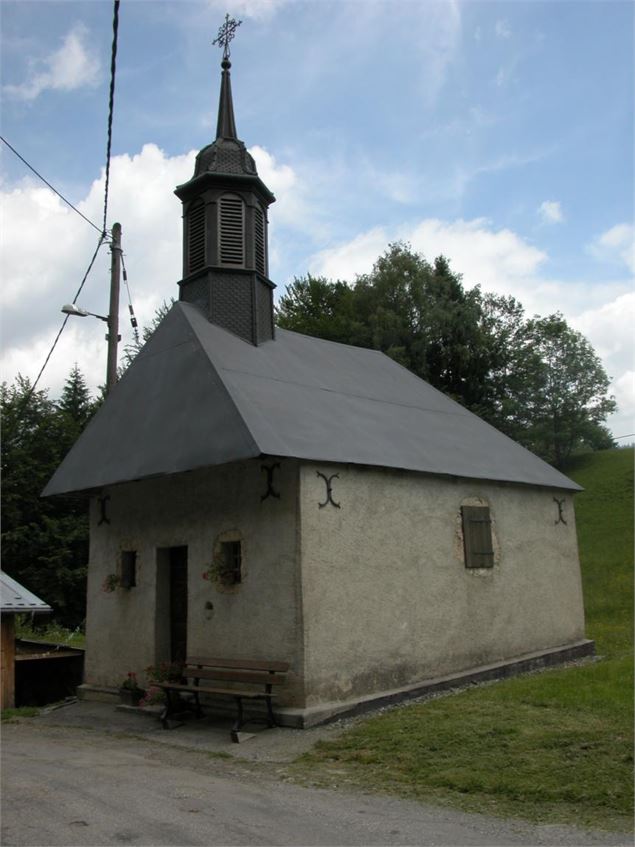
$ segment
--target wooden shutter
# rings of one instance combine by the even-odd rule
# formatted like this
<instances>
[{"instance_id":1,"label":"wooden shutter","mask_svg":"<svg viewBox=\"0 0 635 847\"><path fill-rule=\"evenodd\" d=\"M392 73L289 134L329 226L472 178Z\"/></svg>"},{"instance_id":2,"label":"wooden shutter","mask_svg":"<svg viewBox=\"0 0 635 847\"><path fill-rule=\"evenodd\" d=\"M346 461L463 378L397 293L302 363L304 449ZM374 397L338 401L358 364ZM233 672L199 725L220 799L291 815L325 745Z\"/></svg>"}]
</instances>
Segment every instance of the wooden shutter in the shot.
<instances>
[{"instance_id":1,"label":"wooden shutter","mask_svg":"<svg viewBox=\"0 0 635 847\"><path fill-rule=\"evenodd\" d=\"M223 568L221 576L221 580L224 584L231 585L240 583L242 578L241 568L242 564L241 541L222 542Z\"/></svg>"},{"instance_id":2,"label":"wooden shutter","mask_svg":"<svg viewBox=\"0 0 635 847\"><path fill-rule=\"evenodd\" d=\"M205 266L205 204L201 201L197 201L190 209L188 215L188 270L191 274Z\"/></svg>"},{"instance_id":3,"label":"wooden shutter","mask_svg":"<svg viewBox=\"0 0 635 847\"><path fill-rule=\"evenodd\" d=\"M220 219L219 223L220 259L220 264L238 267L244 267L244 205L241 198L233 195L227 195L220 198Z\"/></svg>"},{"instance_id":4,"label":"wooden shutter","mask_svg":"<svg viewBox=\"0 0 635 847\"><path fill-rule=\"evenodd\" d=\"M487 568L494 566L493 554L491 522L489 507L483 506L465 506L461 507L465 556L465 565L469 568Z\"/></svg>"},{"instance_id":5,"label":"wooden shutter","mask_svg":"<svg viewBox=\"0 0 635 847\"><path fill-rule=\"evenodd\" d=\"M264 275L266 274L265 247L265 233L264 216L261 209L256 208L254 217L255 223L255 266L257 271Z\"/></svg>"}]
</instances>

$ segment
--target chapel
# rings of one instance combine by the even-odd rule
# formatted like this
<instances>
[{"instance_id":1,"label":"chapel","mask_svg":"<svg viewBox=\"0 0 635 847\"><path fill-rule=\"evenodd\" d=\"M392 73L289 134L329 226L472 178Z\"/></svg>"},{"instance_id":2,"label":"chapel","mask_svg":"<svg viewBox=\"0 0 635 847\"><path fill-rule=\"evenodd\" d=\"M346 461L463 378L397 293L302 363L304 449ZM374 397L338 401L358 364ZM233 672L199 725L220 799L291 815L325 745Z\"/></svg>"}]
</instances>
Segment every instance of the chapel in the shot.
<instances>
[{"instance_id":1,"label":"chapel","mask_svg":"<svg viewBox=\"0 0 635 847\"><path fill-rule=\"evenodd\" d=\"M288 661L291 671L275 712L281 724L305 727L341 714L421 693L431 685L500 675L593 652L593 643L586 638L573 502L577 484L380 352L326 341L277 328L268 262L269 210L274 200L235 126L228 43L223 54L216 138L199 152L191 179L175 189L183 210L183 266L177 301L100 408L47 485L45 496L85 491L91 498L84 697L115 697L119 683L132 670L142 681L145 667L195 654Z\"/></svg>"}]
</instances>

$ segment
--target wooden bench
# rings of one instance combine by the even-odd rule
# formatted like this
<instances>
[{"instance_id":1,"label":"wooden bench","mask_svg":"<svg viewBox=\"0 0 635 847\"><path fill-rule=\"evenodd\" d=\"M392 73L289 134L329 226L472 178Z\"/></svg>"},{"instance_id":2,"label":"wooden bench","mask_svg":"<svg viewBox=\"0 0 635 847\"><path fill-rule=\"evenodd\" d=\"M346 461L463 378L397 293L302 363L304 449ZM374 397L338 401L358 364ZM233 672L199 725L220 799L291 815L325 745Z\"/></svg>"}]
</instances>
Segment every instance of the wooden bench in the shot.
<instances>
[{"instance_id":1,"label":"wooden bench","mask_svg":"<svg viewBox=\"0 0 635 847\"><path fill-rule=\"evenodd\" d=\"M237 705L237 718L231 730L231 739L238 744L240 730L247 722L262 721L262 718L244 718L243 701L265 700L268 715L264 721L270 727L277 725L272 711L273 687L284 683L289 664L285 662L239 659L227 659L203 657L188 657L184 666L181 682L164 682L156 684L166 693L166 706L161 716L162 725L167 729L171 718L186 708L193 708L198 718L204 716L199 698L201 694L234 698ZM184 703L179 696L184 693L193 694L193 703Z\"/></svg>"}]
</instances>

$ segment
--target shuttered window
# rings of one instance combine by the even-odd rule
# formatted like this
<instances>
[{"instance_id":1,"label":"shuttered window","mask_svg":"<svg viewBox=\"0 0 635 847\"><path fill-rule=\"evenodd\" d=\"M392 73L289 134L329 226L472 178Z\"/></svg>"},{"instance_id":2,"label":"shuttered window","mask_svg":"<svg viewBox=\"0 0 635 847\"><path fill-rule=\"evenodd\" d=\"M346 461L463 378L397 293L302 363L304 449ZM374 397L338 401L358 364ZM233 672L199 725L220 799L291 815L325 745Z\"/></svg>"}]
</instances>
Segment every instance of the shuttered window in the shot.
<instances>
[{"instance_id":1,"label":"shuttered window","mask_svg":"<svg viewBox=\"0 0 635 847\"><path fill-rule=\"evenodd\" d=\"M188 213L188 272L192 273L204 267L205 263L205 204L201 201L197 201L190 209Z\"/></svg>"},{"instance_id":2,"label":"shuttered window","mask_svg":"<svg viewBox=\"0 0 635 847\"><path fill-rule=\"evenodd\" d=\"M229 266L244 267L244 205L241 198L233 195L226 195L220 198L219 232L220 254L220 264Z\"/></svg>"},{"instance_id":3,"label":"shuttered window","mask_svg":"<svg viewBox=\"0 0 635 847\"><path fill-rule=\"evenodd\" d=\"M494 562L492 540L491 520L489 507L483 506L465 506L461 507L466 568L488 568L493 567Z\"/></svg>"},{"instance_id":4,"label":"shuttered window","mask_svg":"<svg viewBox=\"0 0 635 847\"><path fill-rule=\"evenodd\" d=\"M221 548L222 552L222 567L220 575L221 581L225 585L233 585L241 583L242 579L242 553L240 541L230 541L228 542L222 542Z\"/></svg>"},{"instance_id":5,"label":"shuttered window","mask_svg":"<svg viewBox=\"0 0 635 847\"><path fill-rule=\"evenodd\" d=\"M128 589L136 586L136 573L137 551L121 551L121 561L120 584L122 588L126 588Z\"/></svg>"},{"instance_id":6,"label":"shuttered window","mask_svg":"<svg viewBox=\"0 0 635 847\"><path fill-rule=\"evenodd\" d=\"M256 208L255 211L255 266L257 271L264 275L266 274L265 245L265 233L264 214L260 208Z\"/></svg>"}]
</instances>

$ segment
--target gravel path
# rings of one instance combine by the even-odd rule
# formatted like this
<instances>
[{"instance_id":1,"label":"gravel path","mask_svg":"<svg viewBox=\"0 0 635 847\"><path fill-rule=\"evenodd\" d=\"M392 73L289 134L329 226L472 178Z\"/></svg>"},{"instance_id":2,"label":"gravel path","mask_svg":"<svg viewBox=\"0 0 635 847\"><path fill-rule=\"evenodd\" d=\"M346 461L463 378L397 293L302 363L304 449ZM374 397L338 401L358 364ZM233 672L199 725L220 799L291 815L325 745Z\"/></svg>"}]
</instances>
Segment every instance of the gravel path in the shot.
<instances>
[{"instance_id":1,"label":"gravel path","mask_svg":"<svg viewBox=\"0 0 635 847\"><path fill-rule=\"evenodd\" d=\"M278 781L279 768L272 762L219 758L218 753L173 746L144 737L32 721L4 726L2 741L2 845L20 845L335 845L484 845L630 845L629 837L600 833L589 833L563 826L537 826L464 813L389 797L302 787Z\"/></svg>"}]
</instances>

